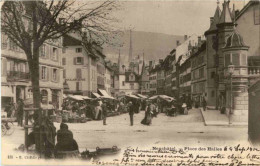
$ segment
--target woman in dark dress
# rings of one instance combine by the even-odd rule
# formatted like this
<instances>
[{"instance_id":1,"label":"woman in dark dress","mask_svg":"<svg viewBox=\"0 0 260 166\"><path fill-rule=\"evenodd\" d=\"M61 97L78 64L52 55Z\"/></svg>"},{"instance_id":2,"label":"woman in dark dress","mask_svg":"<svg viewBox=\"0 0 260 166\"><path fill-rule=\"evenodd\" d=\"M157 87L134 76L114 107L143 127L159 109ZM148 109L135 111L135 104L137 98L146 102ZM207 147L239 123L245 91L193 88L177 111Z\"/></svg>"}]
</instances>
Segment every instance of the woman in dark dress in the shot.
<instances>
[{"instance_id":1,"label":"woman in dark dress","mask_svg":"<svg viewBox=\"0 0 260 166\"><path fill-rule=\"evenodd\" d=\"M146 125L151 125L152 121L153 108L154 110L155 108L155 106L153 104L149 103L145 110L145 116L143 120L142 119L141 124Z\"/></svg>"}]
</instances>

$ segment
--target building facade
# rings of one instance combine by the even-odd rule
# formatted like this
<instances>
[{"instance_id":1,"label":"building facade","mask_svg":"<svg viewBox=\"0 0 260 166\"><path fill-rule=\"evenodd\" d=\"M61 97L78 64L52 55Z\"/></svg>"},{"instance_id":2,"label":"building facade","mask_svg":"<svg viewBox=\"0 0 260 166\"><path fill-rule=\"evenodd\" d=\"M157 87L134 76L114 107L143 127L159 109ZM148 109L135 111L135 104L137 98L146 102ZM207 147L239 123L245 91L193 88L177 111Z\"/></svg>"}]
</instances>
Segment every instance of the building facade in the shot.
<instances>
[{"instance_id":1,"label":"building facade","mask_svg":"<svg viewBox=\"0 0 260 166\"><path fill-rule=\"evenodd\" d=\"M2 34L2 51L1 55L2 69L2 86L1 84L2 92L2 97L11 97L14 103L17 103L17 99L24 99L33 98L31 81L30 78L29 68L26 55L16 44L9 39L6 35ZM61 108L63 91L63 80L62 76L63 70L61 63L62 55L61 57L62 47L62 38L55 40L47 41L40 47L39 60L39 75L41 99L41 106L44 108L49 108L54 104L57 108Z\"/></svg>"},{"instance_id":2,"label":"building facade","mask_svg":"<svg viewBox=\"0 0 260 166\"><path fill-rule=\"evenodd\" d=\"M207 59L206 54L206 42L202 42L204 43L193 52L190 58L191 64L191 97L192 97L194 101L200 101L201 104L203 96L207 101L207 96L213 94L207 94L206 91L207 70L206 59Z\"/></svg>"}]
</instances>

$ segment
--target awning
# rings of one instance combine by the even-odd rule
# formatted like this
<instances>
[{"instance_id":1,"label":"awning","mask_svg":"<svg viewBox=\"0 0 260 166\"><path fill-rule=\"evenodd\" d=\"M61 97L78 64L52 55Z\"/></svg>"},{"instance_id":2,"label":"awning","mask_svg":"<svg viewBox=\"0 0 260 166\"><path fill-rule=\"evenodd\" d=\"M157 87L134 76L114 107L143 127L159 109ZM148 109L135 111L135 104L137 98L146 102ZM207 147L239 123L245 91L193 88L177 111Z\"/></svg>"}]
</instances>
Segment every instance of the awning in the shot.
<instances>
[{"instance_id":1,"label":"awning","mask_svg":"<svg viewBox=\"0 0 260 166\"><path fill-rule=\"evenodd\" d=\"M100 98L111 99L116 99L110 96L100 96Z\"/></svg>"},{"instance_id":2,"label":"awning","mask_svg":"<svg viewBox=\"0 0 260 166\"><path fill-rule=\"evenodd\" d=\"M82 99L88 100L92 99L90 97L86 96L82 96Z\"/></svg>"},{"instance_id":3,"label":"awning","mask_svg":"<svg viewBox=\"0 0 260 166\"><path fill-rule=\"evenodd\" d=\"M140 98L136 96L131 94L127 94L129 95L125 95L132 98L138 99Z\"/></svg>"},{"instance_id":4,"label":"awning","mask_svg":"<svg viewBox=\"0 0 260 166\"><path fill-rule=\"evenodd\" d=\"M100 98L100 95L97 93L93 93L92 91L92 93L96 98Z\"/></svg>"},{"instance_id":5,"label":"awning","mask_svg":"<svg viewBox=\"0 0 260 166\"><path fill-rule=\"evenodd\" d=\"M69 98L76 100L81 101L83 100L82 96L78 95L68 95L68 99Z\"/></svg>"},{"instance_id":6,"label":"awning","mask_svg":"<svg viewBox=\"0 0 260 166\"><path fill-rule=\"evenodd\" d=\"M166 95L159 95L160 98L170 101L175 100L174 98Z\"/></svg>"},{"instance_id":7,"label":"awning","mask_svg":"<svg viewBox=\"0 0 260 166\"><path fill-rule=\"evenodd\" d=\"M111 96L104 90L100 89L98 89L99 91L102 95L102 96L109 97Z\"/></svg>"},{"instance_id":8,"label":"awning","mask_svg":"<svg viewBox=\"0 0 260 166\"><path fill-rule=\"evenodd\" d=\"M4 97L14 97L14 95L13 95L11 87L5 86L1 86L1 96Z\"/></svg>"},{"instance_id":9,"label":"awning","mask_svg":"<svg viewBox=\"0 0 260 166\"><path fill-rule=\"evenodd\" d=\"M144 99L148 98L146 96L139 94L136 95L139 97Z\"/></svg>"},{"instance_id":10,"label":"awning","mask_svg":"<svg viewBox=\"0 0 260 166\"><path fill-rule=\"evenodd\" d=\"M158 98L158 95L156 95L149 98L150 99L152 100Z\"/></svg>"}]
</instances>

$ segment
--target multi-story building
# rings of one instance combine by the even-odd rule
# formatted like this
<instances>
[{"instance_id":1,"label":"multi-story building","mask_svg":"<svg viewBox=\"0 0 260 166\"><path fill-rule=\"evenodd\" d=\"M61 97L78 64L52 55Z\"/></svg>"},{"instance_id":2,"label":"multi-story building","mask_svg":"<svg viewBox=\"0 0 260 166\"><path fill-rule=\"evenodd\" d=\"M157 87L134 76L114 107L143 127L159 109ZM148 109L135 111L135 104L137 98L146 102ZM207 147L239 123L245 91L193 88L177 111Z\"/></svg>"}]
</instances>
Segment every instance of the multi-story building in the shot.
<instances>
[{"instance_id":1,"label":"multi-story building","mask_svg":"<svg viewBox=\"0 0 260 166\"><path fill-rule=\"evenodd\" d=\"M150 89L149 73L149 66L147 66L146 67L145 62L143 57L143 62L142 69L140 77L141 81L140 79L140 94L145 95L149 95Z\"/></svg>"},{"instance_id":2,"label":"multi-story building","mask_svg":"<svg viewBox=\"0 0 260 166\"><path fill-rule=\"evenodd\" d=\"M172 76L173 66L173 62L175 59L175 55L170 54L170 55L167 56L164 61L163 66L165 73L165 79L164 90L165 94L169 96L173 96L172 85Z\"/></svg>"},{"instance_id":3,"label":"multi-story building","mask_svg":"<svg viewBox=\"0 0 260 166\"><path fill-rule=\"evenodd\" d=\"M150 72L149 70L149 75L150 89L150 93L149 93L152 97L152 95L156 95L157 93L157 73L158 65L151 67Z\"/></svg>"},{"instance_id":4,"label":"multi-story building","mask_svg":"<svg viewBox=\"0 0 260 166\"><path fill-rule=\"evenodd\" d=\"M113 96L114 91L113 88L114 85L113 84L114 80L113 75L113 70L111 64L111 62L110 61L106 61L105 64L105 89L109 95Z\"/></svg>"},{"instance_id":5,"label":"multi-story building","mask_svg":"<svg viewBox=\"0 0 260 166\"><path fill-rule=\"evenodd\" d=\"M179 84L180 90L179 88L180 92L179 95L186 96L190 96L191 94L191 62L189 57L188 59L187 59L181 64L179 74Z\"/></svg>"},{"instance_id":6,"label":"multi-story building","mask_svg":"<svg viewBox=\"0 0 260 166\"><path fill-rule=\"evenodd\" d=\"M91 54L88 48L83 44L82 39L78 37L74 34L75 35L71 34L72 35L68 35L64 36L63 49L63 53L62 64L64 68L63 75L63 77L67 84L69 89L64 91L64 93L68 94L81 95L85 95L90 96L91 91L92 92L96 92L97 87L96 82L96 62L97 56L92 53Z\"/></svg>"},{"instance_id":7,"label":"multi-story building","mask_svg":"<svg viewBox=\"0 0 260 166\"><path fill-rule=\"evenodd\" d=\"M115 73L114 78L115 92L115 96L118 97L125 95L130 94L138 93L140 91L139 84L140 79L138 74L131 70L126 70L126 69L125 65L122 65L120 54L119 52L119 54L117 70Z\"/></svg>"},{"instance_id":8,"label":"multi-story building","mask_svg":"<svg viewBox=\"0 0 260 166\"><path fill-rule=\"evenodd\" d=\"M165 87L164 89L165 85L165 69L163 67L163 62L164 62L162 58L161 60L160 58L159 63L157 66L157 94L161 95L165 93L164 91Z\"/></svg>"},{"instance_id":9,"label":"multi-story building","mask_svg":"<svg viewBox=\"0 0 260 166\"><path fill-rule=\"evenodd\" d=\"M211 18L211 22L209 30L205 32L206 39L207 71L207 83L208 105L218 108L226 108L226 112L230 118L231 122L241 121L242 122L247 122L248 118L248 94L247 89L249 84L260 78L259 77L259 70L260 62L259 54L260 50L259 41L259 26L260 18L259 16L260 10L258 1L251 1L239 12L235 12L235 8L231 13L229 5L229 1L224 1L222 12L218 6L217 8L214 17ZM232 66L234 64L234 70L231 76L229 73L228 68ZM231 84L232 86L232 92L231 89Z\"/></svg>"},{"instance_id":10,"label":"multi-story building","mask_svg":"<svg viewBox=\"0 0 260 166\"><path fill-rule=\"evenodd\" d=\"M7 95L12 98L15 104L19 98L23 99L32 98L32 87L31 83L27 58L24 52L13 42L9 39L6 35L2 34L2 53L1 51L2 71L1 75L2 77L2 86L1 84L2 92L2 97ZM41 46L39 56L39 73L41 100L41 106L44 108L49 108L53 104L55 104L57 108L60 108L62 102L63 88L63 81L62 76L63 68L61 64L62 38L50 41L51 40L47 41Z\"/></svg>"},{"instance_id":11,"label":"multi-story building","mask_svg":"<svg viewBox=\"0 0 260 166\"><path fill-rule=\"evenodd\" d=\"M206 42L203 42L201 46L198 47L192 54L190 58L191 64L191 91L192 97L194 101L202 101L202 97L206 97L212 94L207 94L206 91L206 82L207 76L206 71L207 73L206 58ZM211 76L214 77L214 76L215 75Z\"/></svg>"}]
</instances>

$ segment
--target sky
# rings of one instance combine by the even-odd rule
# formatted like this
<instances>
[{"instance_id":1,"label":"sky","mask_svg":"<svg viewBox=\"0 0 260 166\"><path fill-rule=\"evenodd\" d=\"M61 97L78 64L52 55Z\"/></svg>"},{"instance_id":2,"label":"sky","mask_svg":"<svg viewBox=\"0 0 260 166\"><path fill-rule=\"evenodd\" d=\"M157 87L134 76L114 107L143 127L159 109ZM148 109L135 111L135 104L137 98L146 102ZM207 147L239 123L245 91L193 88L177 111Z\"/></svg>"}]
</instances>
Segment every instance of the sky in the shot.
<instances>
[{"instance_id":1,"label":"sky","mask_svg":"<svg viewBox=\"0 0 260 166\"><path fill-rule=\"evenodd\" d=\"M217 0L166 0L162 1L154 0L149 0L144 1L140 0L133 0L121 2L122 9L116 12L116 16L121 20L120 27L127 29L131 28L136 31L154 32L161 33L176 35L183 35L202 34L209 28L210 22L210 17L213 17L215 10L217 6ZM235 9L241 9L249 0L231 0L230 5L231 11L233 7L233 2L235 5ZM222 10L222 0L219 5Z\"/></svg>"}]
</instances>

